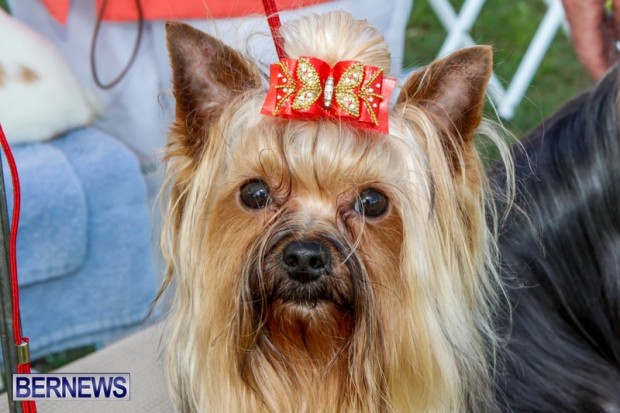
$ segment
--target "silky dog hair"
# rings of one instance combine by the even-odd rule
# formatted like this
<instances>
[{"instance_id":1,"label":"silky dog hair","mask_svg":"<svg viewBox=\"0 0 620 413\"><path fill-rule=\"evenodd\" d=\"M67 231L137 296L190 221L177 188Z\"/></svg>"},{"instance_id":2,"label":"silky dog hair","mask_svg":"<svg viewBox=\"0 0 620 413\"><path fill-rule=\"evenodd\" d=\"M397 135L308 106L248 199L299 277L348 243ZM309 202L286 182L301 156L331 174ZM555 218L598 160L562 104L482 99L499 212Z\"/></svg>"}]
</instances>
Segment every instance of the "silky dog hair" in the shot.
<instances>
[{"instance_id":1,"label":"silky dog hair","mask_svg":"<svg viewBox=\"0 0 620 413\"><path fill-rule=\"evenodd\" d=\"M169 269L163 289L173 284L174 294L167 330L168 376L175 404L184 412L495 412L493 375L497 342L492 319L501 289L495 264L494 207L487 205L489 186L473 141L480 134L501 145L502 139L491 122L481 121L486 86L492 70L492 54L489 47L471 47L436 61L409 77L389 115L389 136L352 128L347 122L330 120L286 120L259 114L267 91L259 66L214 38L181 23L167 23L167 38L172 67L176 114L167 149L166 206L162 245ZM333 65L340 60L353 60L390 70L390 54L377 29L341 11L321 16L311 15L281 27L288 57L313 56ZM283 273L281 259L286 243L306 239L321 242L332 257L330 272L312 285L293 282ZM264 181L270 200L262 209L246 208L239 197L244 184ZM366 218L357 207L362 192L370 188L384 195L388 206L380 216Z\"/></svg>"},{"instance_id":2,"label":"silky dog hair","mask_svg":"<svg viewBox=\"0 0 620 413\"><path fill-rule=\"evenodd\" d=\"M499 329L510 336L504 357L505 369L499 377L499 398L506 412L553 413L620 413L620 168L619 67L615 66L595 87L572 100L523 139L523 146L515 152L517 195L514 201L522 210L512 209L500 238L502 265L510 293L513 311L498 319ZM495 173L492 178L501 185L502 173Z\"/></svg>"}]
</instances>

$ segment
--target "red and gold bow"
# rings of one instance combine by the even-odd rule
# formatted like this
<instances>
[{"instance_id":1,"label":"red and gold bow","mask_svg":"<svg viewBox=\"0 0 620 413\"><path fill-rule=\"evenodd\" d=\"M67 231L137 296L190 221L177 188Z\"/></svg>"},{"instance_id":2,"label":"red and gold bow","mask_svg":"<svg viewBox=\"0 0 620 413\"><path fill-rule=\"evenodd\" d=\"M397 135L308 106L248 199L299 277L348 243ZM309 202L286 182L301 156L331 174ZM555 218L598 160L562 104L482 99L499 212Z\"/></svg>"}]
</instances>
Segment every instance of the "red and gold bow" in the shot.
<instances>
[{"instance_id":1,"label":"red and gold bow","mask_svg":"<svg viewBox=\"0 0 620 413\"><path fill-rule=\"evenodd\" d=\"M333 68L322 60L310 57L301 57L297 60L285 58L271 65L269 89L261 113L268 115L296 119L314 119L323 117L347 120L359 128L371 130L388 134L388 105L395 83L395 79L383 77L383 69L373 66L365 66L356 61L342 61L335 64Z\"/></svg>"}]
</instances>

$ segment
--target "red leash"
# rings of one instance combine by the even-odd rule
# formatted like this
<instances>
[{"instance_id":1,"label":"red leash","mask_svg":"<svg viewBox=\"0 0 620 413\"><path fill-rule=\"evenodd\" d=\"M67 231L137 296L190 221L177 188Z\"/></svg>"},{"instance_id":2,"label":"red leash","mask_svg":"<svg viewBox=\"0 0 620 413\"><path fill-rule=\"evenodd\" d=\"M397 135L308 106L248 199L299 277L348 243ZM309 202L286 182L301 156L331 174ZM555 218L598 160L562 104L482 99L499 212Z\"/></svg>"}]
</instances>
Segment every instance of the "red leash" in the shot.
<instances>
[{"instance_id":1,"label":"red leash","mask_svg":"<svg viewBox=\"0 0 620 413\"><path fill-rule=\"evenodd\" d=\"M263 4L268 22L274 42L277 54L279 59L282 59L287 57L285 52L283 48L283 40L280 34L281 23L278 10L274 0L263 0Z\"/></svg>"},{"instance_id":2,"label":"red leash","mask_svg":"<svg viewBox=\"0 0 620 413\"><path fill-rule=\"evenodd\" d=\"M16 164L8 142L0 125L0 143L7 159L11 175L13 190L13 213L10 227L9 246L8 250L9 256L9 264L11 280L11 289L13 305L13 322L14 338L17 349L17 373L31 373L28 338L22 336L20 311L18 278L17 271L17 235L20 215L21 201L20 183ZM36 406L34 401L22 401L22 408L24 413L36 413Z\"/></svg>"}]
</instances>

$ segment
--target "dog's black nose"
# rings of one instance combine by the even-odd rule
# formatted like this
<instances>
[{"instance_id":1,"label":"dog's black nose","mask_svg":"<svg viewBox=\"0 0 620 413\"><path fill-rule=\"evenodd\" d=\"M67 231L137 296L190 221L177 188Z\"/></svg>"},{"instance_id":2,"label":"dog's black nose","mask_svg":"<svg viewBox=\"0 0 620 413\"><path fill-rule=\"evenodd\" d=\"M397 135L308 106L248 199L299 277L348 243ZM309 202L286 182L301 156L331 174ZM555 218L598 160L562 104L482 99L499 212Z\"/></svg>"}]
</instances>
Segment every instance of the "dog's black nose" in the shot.
<instances>
[{"instance_id":1,"label":"dog's black nose","mask_svg":"<svg viewBox=\"0 0 620 413\"><path fill-rule=\"evenodd\" d=\"M286 270L291 278L303 283L314 281L327 272L327 268L330 262L330 257L329 250L318 242L292 241L284 250L282 259Z\"/></svg>"}]
</instances>

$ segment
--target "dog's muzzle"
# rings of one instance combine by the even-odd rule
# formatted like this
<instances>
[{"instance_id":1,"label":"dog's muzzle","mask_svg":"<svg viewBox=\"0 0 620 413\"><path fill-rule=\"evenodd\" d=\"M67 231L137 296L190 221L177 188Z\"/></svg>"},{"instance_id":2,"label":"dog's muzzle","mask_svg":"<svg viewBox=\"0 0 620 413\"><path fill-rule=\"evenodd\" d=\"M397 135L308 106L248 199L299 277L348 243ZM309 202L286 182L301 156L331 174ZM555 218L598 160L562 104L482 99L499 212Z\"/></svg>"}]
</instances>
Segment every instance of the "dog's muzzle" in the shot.
<instances>
[{"instance_id":1,"label":"dog's muzzle","mask_svg":"<svg viewBox=\"0 0 620 413\"><path fill-rule=\"evenodd\" d=\"M251 261L257 266L250 267L248 273L248 282L253 302L265 304L277 302L290 302L313 306L317 303L331 302L339 306L348 306L354 296L352 270L358 268L356 257L345 248L347 242L328 232L310 231L300 231L290 225L283 225L281 230L272 234L268 241L260 244L262 248L256 250L256 259Z\"/></svg>"}]
</instances>

